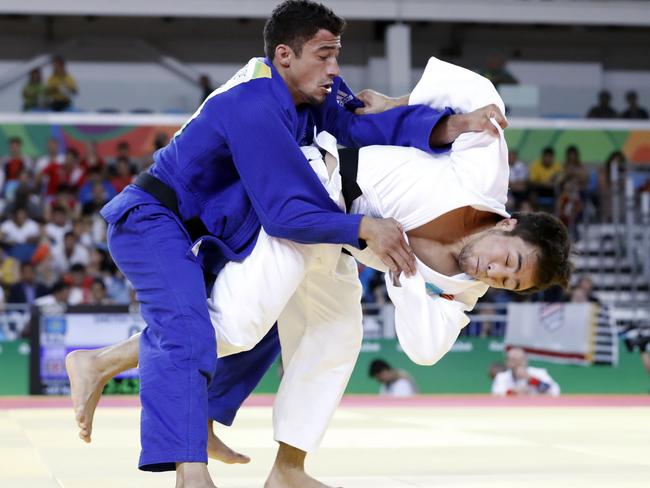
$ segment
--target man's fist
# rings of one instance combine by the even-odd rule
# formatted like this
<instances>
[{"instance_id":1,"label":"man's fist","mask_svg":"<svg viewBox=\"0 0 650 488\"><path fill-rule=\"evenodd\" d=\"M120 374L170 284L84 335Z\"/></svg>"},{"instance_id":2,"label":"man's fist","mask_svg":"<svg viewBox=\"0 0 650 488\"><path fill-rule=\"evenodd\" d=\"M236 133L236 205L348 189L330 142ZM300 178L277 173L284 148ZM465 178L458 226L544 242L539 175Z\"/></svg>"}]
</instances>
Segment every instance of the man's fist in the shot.
<instances>
[{"instance_id":1,"label":"man's fist","mask_svg":"<svg viewBox=\"0 0 650 488\"><path fill-rule=\"evenodd\" d=\"M395 220L391 218L373 218L364 216L361 221L359 228L359 238L365 240L368 246L387 267L397 276L403 271L409 276L415 274L415 258L413 252L405 240L403 230L400 224Z\"/></svg>"},{"instance_id":2,"label":"man's fist","mask_svg":"<svg viewBox=\"0 0 650 488\"><path fill-rule=\"evenodd\" d=\"M366 89L356 94L357 98L364 103L364 107L356 109L355 112L358 115L373 114L380 113L395 107L408 104L408 95L396 98L392 98L370 89Z\"/></svg>"}]
</instances>

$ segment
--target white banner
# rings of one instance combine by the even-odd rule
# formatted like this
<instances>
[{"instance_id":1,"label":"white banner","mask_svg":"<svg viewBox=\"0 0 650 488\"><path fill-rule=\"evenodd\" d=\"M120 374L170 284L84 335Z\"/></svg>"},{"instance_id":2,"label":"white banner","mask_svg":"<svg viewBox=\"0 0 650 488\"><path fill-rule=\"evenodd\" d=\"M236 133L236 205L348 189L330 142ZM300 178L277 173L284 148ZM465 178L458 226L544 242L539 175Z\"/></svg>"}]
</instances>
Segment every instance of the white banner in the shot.
<instances>
[{"instance_id":1,"label":"white banner","mask_svg":"<svg viewBox=\"0 0 650 488\"><path fill-rule=\"evenodd\" d=\"M549 304L531 303L510 303L508 307L508 316L505 340L506 347L521 347L528 353L531 358L571 364L589 364L593 362L597 322L598 306L590 303L553 303Z\"/></svg>"}]
</instances>

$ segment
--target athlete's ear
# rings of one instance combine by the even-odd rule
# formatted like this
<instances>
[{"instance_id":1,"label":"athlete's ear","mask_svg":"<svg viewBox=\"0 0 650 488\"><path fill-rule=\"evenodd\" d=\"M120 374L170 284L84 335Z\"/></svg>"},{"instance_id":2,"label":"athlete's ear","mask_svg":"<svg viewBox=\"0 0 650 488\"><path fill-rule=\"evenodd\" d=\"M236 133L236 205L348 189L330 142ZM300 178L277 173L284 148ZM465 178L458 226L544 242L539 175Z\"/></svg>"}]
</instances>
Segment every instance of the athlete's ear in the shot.
<instances>
[{"instance_id":1,"label":"athlete's ear","mask_svg":"<svg viewBox=\"0 0 650 488\"><path fill-rule=\"evenodd\" d=\"M293 57L293 50L287 45L283 44L279 44L277 47L276 45L274 61L276 61L284 68L290 67L291 61Z\"/></svg>"},{"instance_id":2,"label":"athlete's ear","mask_svg":"<svg viewBox=\"0 0 650 488\"><path fill-rule=\"evenodd\" d=\"M517 219L511 218L506 218L508 219L503 219L496 224L495 227L500 230L505 231L513 231L517 223Z\"/></svg>"}]
</instances>

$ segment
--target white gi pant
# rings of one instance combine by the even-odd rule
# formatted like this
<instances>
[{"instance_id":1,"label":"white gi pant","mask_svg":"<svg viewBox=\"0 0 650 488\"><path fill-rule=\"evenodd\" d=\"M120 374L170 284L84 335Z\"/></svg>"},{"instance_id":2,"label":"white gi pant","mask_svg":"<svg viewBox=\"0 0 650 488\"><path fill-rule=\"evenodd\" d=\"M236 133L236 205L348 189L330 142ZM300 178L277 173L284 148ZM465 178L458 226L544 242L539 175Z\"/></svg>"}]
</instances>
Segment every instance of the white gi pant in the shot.
<instances>
[{"instance_id":1,"label":"white gi pant","mask_svg":"<svg viewBox=\"0 0 650 488\"><path fill-rule=\"evenodd\" d=\"M217 278L212 296L208 303L212 321L216 331L218 355L223 356L251 349L263 338L277 320L284 368L284 373L274 406L274 438L305 451L312 451L317 448L346 387L360 351L362 336L361 288L355 259L341 252L341 246L328 244L307 245L270 237L262 230L252 254L242 262L227 264Z\"/></svg>"}]
</instances>

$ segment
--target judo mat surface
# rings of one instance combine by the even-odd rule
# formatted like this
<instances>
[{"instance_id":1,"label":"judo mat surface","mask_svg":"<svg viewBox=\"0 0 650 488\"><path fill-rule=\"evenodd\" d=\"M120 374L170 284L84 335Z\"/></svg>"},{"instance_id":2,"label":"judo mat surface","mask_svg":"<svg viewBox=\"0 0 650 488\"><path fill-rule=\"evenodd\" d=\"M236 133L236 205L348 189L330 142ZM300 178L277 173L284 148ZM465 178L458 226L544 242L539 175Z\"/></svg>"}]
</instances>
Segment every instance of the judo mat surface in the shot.
<instances>
[{"instance_id":1,"label":"judo mat surface","mask_svg":"<svg viewBox=\"0 0 650 488\"><path fill-rule=\"evenodd\" d=\"M568 397L557 399L493 399L481 396L453 397L427 396L404 400L373 397L347 397L337 412L320 450L313 454L307 464L308 472L333 486L349 488L475 488L650 487L650 397ZM137 398L103 398L96 415L92 444L84 444L78 437L68 400L63 398L22 398L0 398L0 488L149 488L174 486L174 473L141 473L136 468L139 451L139 411ZM232 447L251 456L253 461L247 465L224 465L211 460L209 467L218 488L261 488L274 459L276 445L272 439L271 414L272 397L253 397L240 413L232 428L221 427L216 432Z\"/></svg>"}]
</instances>

